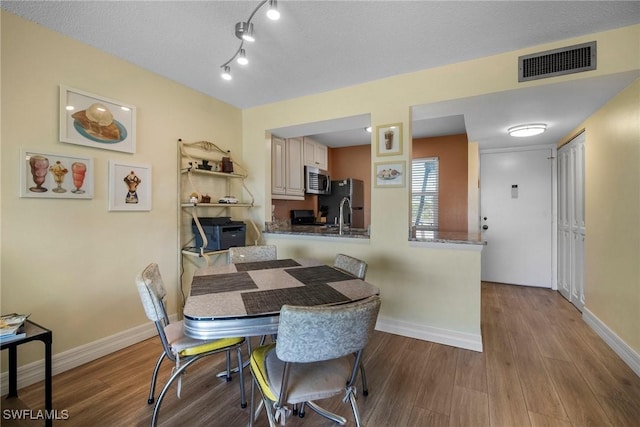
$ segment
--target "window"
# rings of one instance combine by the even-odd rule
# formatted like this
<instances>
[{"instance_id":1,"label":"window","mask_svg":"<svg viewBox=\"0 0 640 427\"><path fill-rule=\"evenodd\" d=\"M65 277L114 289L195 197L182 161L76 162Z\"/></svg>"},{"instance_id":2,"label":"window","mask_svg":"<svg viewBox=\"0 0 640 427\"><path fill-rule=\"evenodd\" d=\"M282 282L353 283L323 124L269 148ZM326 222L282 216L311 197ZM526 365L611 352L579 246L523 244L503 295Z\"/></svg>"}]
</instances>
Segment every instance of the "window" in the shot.
<instances>
[{"instance_id":1,"label":"window","mask_svg":"<svg viewBox=\"0 0 640 427\"><path fill-rule=\"evenodd\" d=\"M417 230L438 230L438 199L439 177L439 161L437 157L426 158L414 159L412 162L412 170L411 191L412 225Z\"/></svg>"}]
</instances>

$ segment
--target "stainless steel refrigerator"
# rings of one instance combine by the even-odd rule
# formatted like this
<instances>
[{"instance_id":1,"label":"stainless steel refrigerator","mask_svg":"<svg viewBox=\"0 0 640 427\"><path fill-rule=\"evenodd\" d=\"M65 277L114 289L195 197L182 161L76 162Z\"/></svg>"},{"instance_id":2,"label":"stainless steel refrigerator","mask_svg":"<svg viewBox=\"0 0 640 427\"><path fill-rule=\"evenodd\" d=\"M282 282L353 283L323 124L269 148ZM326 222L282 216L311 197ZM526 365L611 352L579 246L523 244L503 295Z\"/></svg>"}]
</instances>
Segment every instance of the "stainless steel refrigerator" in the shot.
<instances>
[{"instance_id":1,"label":"stainless steel refrigerator","mask_svg":"<svg viewBox=\"0 0 640 427\"><path fill-rule=\"evenodd\" d=\"M345 196L349 199L350 203L345 203L344 222L354 228L365 228L364 219L364 185L363 181L356 179L349 178L341 180L335 180L331 181L331 195L318 195L318 210L322 216L326 217L327 224L338 224L339 218L339 207L342 200Z\"/></svg>"}]
</instances>

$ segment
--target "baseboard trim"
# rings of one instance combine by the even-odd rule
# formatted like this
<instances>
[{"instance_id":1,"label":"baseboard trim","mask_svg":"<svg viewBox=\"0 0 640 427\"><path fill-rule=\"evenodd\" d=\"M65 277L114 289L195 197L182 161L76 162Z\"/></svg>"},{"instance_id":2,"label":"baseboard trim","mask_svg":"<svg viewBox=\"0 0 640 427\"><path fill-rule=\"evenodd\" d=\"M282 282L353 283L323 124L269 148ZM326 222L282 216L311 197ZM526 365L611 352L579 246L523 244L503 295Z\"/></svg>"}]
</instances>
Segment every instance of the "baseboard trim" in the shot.
<instances>
[{"instance_id":1,"label":"baseboard trim","mask_svg":"<svg viewBox=\"0 0 640 427\"><path fill-rule=\"evenodd\" d=\"M583 320L597 333L630 368L640 377L640 355L625 342L603 322L585 307L583 309L582 316Z\"/></svg>"},{"instance_id":2,"label":"baseboard trim","mask_svg":"<svg viewBox=\"0 0 640 427\"><path fill-rule=\"evenodd\" d=\"M403 336L461 348L479 352L483 351L482 337L481 334L472 334L455 331L397 320L392 319L380 316L376 325L376 329L385 332Z\"/></svg>"},{"instance_id":3,"label":"baseboard trim","mask_svg":"<svg viewBox=\"0 0 640 427\"><path fill-rule=\"evenodd\" d=\"M150 338L157 335L154 325L148 323L78 347L64 352L53 355L52 365L52 374L56 375ZM464 333L381 317L377 321L376 329L380 331L466 349L481 352L483 351L481 335ZM18 390L43 380L44 380L44 359L18 367ZM3 372L0 376L0 393L5 396L8 392L8 372Z\"/></svg>"},{"instance_id":4,"label":"baseboard trim","mask_svg":"<svg viewBox=\"0 0 640 427\"><path fill-rule=\"evenodd\" d=\"M140 342L158 334L151 322L144 325L136 327L64 352L53 355L52 362L52 370L53 376L82 365L119 350ZM44 380L44 357L43 359L18 367L17 374L18 377L17 384L18 389L25 387L38 382ZM1 395L6 395L8 392L8 372L3 372L0 376L0 385ZM18 346L18 354L21 352Z\"/></svg>"}]
</instances>

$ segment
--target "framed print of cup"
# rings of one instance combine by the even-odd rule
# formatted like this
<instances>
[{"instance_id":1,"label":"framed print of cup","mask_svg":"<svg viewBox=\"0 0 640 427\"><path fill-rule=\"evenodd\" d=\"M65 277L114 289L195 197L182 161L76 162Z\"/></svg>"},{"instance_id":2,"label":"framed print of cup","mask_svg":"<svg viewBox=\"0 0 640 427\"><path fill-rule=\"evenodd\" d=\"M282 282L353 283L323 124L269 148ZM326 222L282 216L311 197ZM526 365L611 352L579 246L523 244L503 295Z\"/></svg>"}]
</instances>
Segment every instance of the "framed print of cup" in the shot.
<instances>
[{"instance_id":1,"label":"framed print of cup","mask_svg":"<svg viewBox=\"0 0 640 427\"><path fill-rule=\"evenodd\" d=\"M377 156L398 155L402 154L402 123L378 126L376 135L377 137Z\"/></svg>"},{"instance_id":2,"label":"framed print of cup","mask_svg":"<svg viewBox=\"0 0 640 427\"><path fill-rule=\"evenodd\" d=\"M94 190L94 171L92 158L49 153L45 153L38 150L21 149L20 186L20 197L43 198L93 199Z\"/></svg>"},{"instance_id":3,"label":"framed print of cup","mask_svg":"<svg viewBox=\"0 0 640 427\"><path fill-rule=\"evenodd\" d=\"M396 162L383 162L375 163L375 187L405 187L405 161L398 161Z\"/></svg>"},{"instance_id":4,"label":"framed print of cup","mask_svg":"<svg viewBox=\"0 0 640 427\"><path fill-rule=\"evenodd\" d=\"M152 170L150 165L138 165L109 160L109 203L108 207L109 211L151 211L152 182Z\"/></svg>"},{"instance_id":5,"label":"framed print of cup","mask_svg":"<svg viewBox=\"0 0 640 427\"><path fill-rule=\"evenodd\" d=\"M135 153L136 145L136 107L118 101L102 97L82 91L64 86L60 86L60 140L63 142L91 147L131 153Z\"/></svg>"}]
</instances>

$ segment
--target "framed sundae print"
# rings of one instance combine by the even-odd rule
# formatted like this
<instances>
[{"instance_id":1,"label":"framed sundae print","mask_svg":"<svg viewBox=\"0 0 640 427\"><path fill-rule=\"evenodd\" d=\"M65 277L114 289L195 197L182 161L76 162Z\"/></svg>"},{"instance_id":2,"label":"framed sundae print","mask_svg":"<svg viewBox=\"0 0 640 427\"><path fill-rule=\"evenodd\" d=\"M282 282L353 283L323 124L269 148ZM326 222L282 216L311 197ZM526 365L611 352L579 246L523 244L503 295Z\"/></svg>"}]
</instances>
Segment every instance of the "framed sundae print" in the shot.
<instances>
[{"instance_id":1,"label":"framed sundae print","mask_svg":"<svg viewBox=\"0 0 640 427\"><path fill-rule=\"evenodd\" d=\"M131 153L135 153L136 145L136 107L118 101L60 85L60 140L63 142L91 147Z\"/></svg>"},{"instance_id":2,"label":"framed sundae print","mask_svg":"<svg viewBox=\"0 0 640 427\"><path fill-rule=\"evenodd\" d=\"M21 149L20 184L20 197L45 198L93 199L94 191L94 175L93 158L47 153L37 150Z\"/></svg>"},{"instance_id":3,"label":"framed sundae print","mask_svg":"<svg viewBox=\"0 0 640 427\"><path fill-rule=\"evenodd\" d=\"M109 211L151 211L152 182L152 170L150 165L132 164L109 160L109 200L108 207Z\"/></svg>"},{"instance_id":4,"label":"framed sundae print","mask_svg":"<svg viewBox=\"0 0 640 427\"><path fill-rule=\"evenodd\" d=\"M405 187L405 161L398 161L396 162L385 162L375 163L375 187Z\"/></svg>"},{"instance_id":5,"label":"framed sundae print","mask_svg":"<svg viewBox=\"0 0 640 427\"><path fill-rule=\"evenodd\" d=\"M377 139L377 156L398 155L402 155L402 123L378 126L376 135Z\"/></svg>"}]
</instances>

